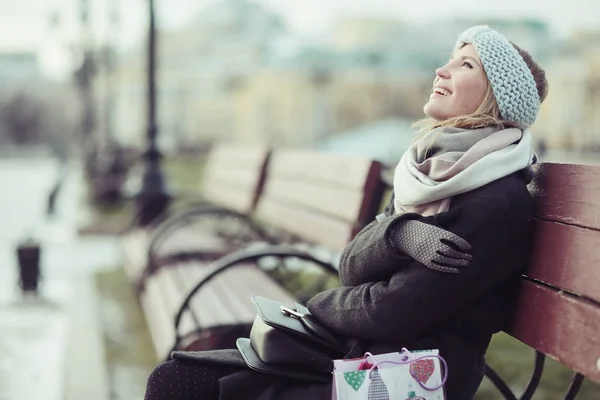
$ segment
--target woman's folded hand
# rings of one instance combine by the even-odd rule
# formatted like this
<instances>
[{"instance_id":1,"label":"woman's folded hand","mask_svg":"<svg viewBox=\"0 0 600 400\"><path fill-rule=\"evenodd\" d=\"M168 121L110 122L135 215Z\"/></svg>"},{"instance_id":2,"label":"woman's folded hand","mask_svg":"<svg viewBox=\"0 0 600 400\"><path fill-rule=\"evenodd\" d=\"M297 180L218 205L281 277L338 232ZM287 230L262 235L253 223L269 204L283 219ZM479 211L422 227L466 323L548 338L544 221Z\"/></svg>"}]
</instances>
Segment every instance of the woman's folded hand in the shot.
<instances>
[{"instance_id":1,"label":"woman's folded hand","mask_svg":"<svg viewBox=\"0 0 600 400\"><path fill-rule=\"evenodd\" d=\"M471 244L459 236L442 228L416 220L403 220L394 230L389 239L394 247L398 250L431 269L443 272L452 273L459 273L459 267L467 267L472 259L471 252Z\"/></svg>"}]
</instances>

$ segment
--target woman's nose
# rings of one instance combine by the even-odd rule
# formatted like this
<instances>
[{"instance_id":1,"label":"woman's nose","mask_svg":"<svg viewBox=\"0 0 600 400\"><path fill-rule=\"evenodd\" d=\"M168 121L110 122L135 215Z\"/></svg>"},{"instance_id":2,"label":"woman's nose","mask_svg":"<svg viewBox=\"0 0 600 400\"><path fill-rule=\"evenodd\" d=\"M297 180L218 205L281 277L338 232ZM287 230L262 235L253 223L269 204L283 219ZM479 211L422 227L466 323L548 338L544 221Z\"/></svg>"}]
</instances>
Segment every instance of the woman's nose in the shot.
<instances>
[{"instance_id":1,"label":"woman's nose","mask_svg":"<svg viewBox=\"0 0 600 400\"><path fill-rule=\"evenodd\" d=\"M450 77L449 71L444 67L439 67L441 68L436 69L436 75L441 78L449 79Z\"/></svg>"}]
</instances>

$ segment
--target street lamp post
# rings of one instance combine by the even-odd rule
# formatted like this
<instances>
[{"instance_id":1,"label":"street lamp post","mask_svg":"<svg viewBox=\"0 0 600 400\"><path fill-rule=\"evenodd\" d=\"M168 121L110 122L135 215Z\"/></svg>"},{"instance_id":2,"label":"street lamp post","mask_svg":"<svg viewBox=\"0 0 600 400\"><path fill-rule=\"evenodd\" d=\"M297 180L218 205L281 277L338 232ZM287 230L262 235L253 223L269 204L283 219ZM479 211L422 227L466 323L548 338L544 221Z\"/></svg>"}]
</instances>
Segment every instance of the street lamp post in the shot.
<instances>
[{"instance_id":1,"label":"street lamp post","mask_svg":"<svg viewBox=\"0 0 600 400\"><path fill-rule=\"evenodd\" d=\"M145 226L149 224L166 211L171 197L165 186L165 182L161 169L161 160L162 156L157 144L157 138L158 130L156 120L156 49L157 45L155 19L154 0L148 0L149 15L147 75L148 101L147 106L148 116L147 137L148 147L143 155L146 169L143 176L142 187L135 197L136 212L138 225Z\"/></svg>"},{"instance_id":2,"label":"street lamp post","mask_svg":"<svg viewBox=\"0 0 600 400\"><path fill-rule=\"evenodd\" d=\"M82 134L81 143L85 160L86 172L87 176L91 178L95 173L95 159L97 152L97 142L95 136L96 122L96 111L95 106L93 81L97 71L96 59L93 47L93 31L91 21L91 13L90 0L80 0L80 10L81 36L80 49L82 58L81 63L75 72L75 76L81 97L82 109L81 128Z\"/></svg>"}]
</instances>

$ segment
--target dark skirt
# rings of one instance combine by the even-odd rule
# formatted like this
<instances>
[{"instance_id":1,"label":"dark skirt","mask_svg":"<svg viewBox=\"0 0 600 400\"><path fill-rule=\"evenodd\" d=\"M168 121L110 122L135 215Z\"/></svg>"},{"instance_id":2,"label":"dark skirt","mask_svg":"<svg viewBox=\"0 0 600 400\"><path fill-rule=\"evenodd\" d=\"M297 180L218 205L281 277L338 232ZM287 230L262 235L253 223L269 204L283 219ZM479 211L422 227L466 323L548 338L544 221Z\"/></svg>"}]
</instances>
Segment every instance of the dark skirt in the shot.
<instances>
[{"instance_id":1,"label":"dark skirt","mask_svg":"<svg viewBox=\"0 0 600 400\"><path fill-rule=\"evenodd\" d=\"M322 400L331 400L331 384L316 384L259 373L248 369L245 364L238 350L217 350L204 352L177 352L173 354L173 359L158 366L149 377L145 400L171 399L176 400L301 400L307 399Z\"/></svg>"}]
</instances>

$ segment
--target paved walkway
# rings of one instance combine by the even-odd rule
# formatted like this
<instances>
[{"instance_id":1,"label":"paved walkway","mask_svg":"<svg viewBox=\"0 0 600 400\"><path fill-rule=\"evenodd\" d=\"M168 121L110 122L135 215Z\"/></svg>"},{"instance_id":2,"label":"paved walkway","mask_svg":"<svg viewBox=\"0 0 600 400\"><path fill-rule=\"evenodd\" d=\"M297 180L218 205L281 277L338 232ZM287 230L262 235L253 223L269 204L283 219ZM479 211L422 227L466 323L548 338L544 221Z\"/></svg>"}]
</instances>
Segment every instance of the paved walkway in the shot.
<instances>
[{"instance_id":1,"label":"paved walkway","mask_svg":"<svg viewBox=\"0 0 600 400\"><path fill-rule=\"evenodd\" d=\"M45 215L46 198L58 174L58 165L51 159L23 160L0 160L0 183L5 189L0 197L0 300L0 400L108 400L107 382L101 333L97 311L95 290L91 274L99 268L114 266L118 261L118 253L115 241L103 238L79 238L75 232L82 214L82 190L80 168L74 165L68 168L67 177L58 197L56 213L50 220ZM22 298L16 286L17 280L15 246L26 236L32 236L41 242L43 279L40 298Z\"/></svg>"}]
</instances>

